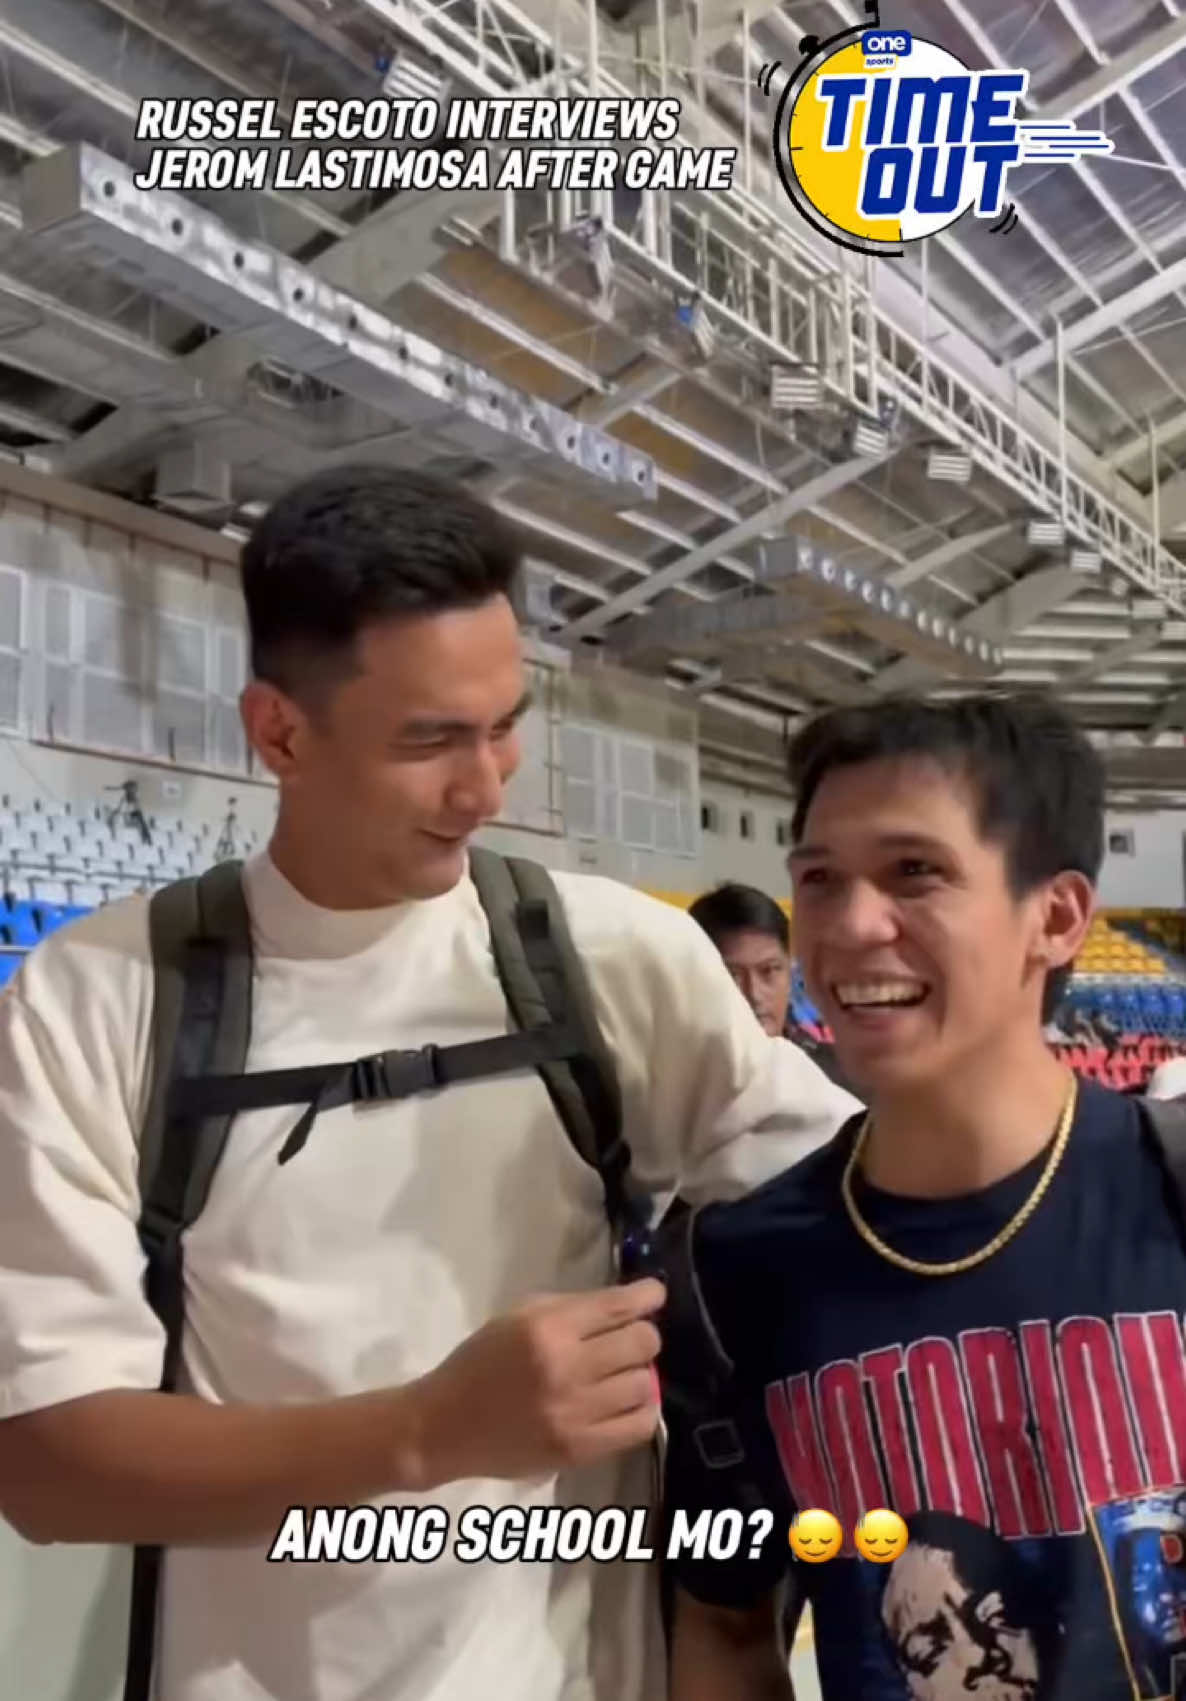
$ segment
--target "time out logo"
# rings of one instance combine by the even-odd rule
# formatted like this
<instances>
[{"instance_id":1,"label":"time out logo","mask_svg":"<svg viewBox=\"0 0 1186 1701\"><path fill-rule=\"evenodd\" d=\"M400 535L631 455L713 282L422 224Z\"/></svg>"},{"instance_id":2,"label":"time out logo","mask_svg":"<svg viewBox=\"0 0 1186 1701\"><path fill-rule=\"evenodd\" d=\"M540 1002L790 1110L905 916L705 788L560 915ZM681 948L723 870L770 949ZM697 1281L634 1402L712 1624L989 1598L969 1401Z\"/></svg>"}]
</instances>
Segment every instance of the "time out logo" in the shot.
<instances>
[{"instance_id":1,"label":"time out logo","mask_svg":"<svg viewBox=\"0 0 1186 1701\"><path fill-rule=\"evenodd\" d=\"M1010 171L1023 163L1069 161L1088 152L1111 153L1113 144L1097 132L1078 131L1070 121L1022 121L1016 112L1028 89L1028 71L1012 69L971 70L947 49L906 31L877 24L840 33L821 43L811 38L801 44L804 56L780 95L773 127L773 153L782 184L791 201L812 226L838 245L871 255L901 255L904 245L938 233L971 211L980 219L1001 219L1001 230L1017 220L1005 194ZM775 67L764 67L758 86L768 85Z\"/></svg>"}]
</instances>

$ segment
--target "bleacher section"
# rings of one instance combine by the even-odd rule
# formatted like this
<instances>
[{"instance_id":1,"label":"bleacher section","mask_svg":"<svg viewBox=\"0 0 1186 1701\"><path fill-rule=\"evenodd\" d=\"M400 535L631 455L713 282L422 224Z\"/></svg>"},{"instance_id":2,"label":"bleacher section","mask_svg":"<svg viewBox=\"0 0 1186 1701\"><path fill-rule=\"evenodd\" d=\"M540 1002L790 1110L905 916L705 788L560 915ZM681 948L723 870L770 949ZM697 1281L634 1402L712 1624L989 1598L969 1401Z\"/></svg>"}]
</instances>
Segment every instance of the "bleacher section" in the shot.
<instances>
[{"instance_id":1,"label":"bleacher section","mask_svg":"<svg viewBox=\"0 0 1186 1701\"><path fill-rule=\"evenodd\" d=\"M258 847L257 837L236 827L233 816L222 822L187 821L178 815L146 815L143 828L124 808L107 804L18 806L0 797L0 988L14 974L24 955L56 928L106 902L137 892L148 892L227 857L248 855ZM1126 1091L1141 1091L1160 1061L1186 1052L1186 918L1176 913L1123 911L1097 916L1049 1035L1053 1047L1077 1073ZM791 1018L810 1038L827 1045L832 1035L808 997L796 965L792 983ZM651 890L652 895L686 910L696 894Z\"/></svg>"},{"instance_id":2,"label":"bleacher section","mask_svg":"<svg viewBox=\"0 0 1186 1701\"><path fill-rule=\"evenodd\" d=\"M1159 1062L1186 1052L1186 917L1177 912L1125 910L1100 914L1095 918L1066 996L1049 1031L1053 1048L1077 1073L1127 1092L1142 1091ZM830 1045L832 1036L807 995L797 966L792 979L791 1019L813 1039ZM651 894L686 910L696 895L652 890ZM781 900L781 906L789 916L790 904Z\"/></svg>"},{"instance_id":3,"label":"bleacher section","mask_svg":"<svg viewBox=\"0 0 1186 1701\"><path fill-rule=\"evenodd\" d=\"M808 995L799 966L796 962L792 967L791 1006L790 1013L792 1022L814 1040L825 1045L832 1045L832 1033Z\"/></svg>"},{"instance_id":4,"label":"bleacher section","mask_svg":"<svg viewBox=\"0 0 1186 1701\"><path fill-rule=\"evenodd\" d=\"M21 807L5 796L0 799L0 987L14 975L24 954L55 929L107 902L138 892L149 892L226 857L249 855L257 846L256 836L237 828L232 817L220 823L186 821L179 816L146 815L140 820L109 804L53 805L38 801Z\"/></svg>"},{"instance_id":5,"label":"bleacher section","mask_svg":"<svg viewBox=\"0 0 1186 1701\"><path fill-rule=\"evenodd\" d=\"M1125 1091L1142 1091L1157 1064L1186 1050L1186 961L1164 941L1176 935L1160 928L1156 915L1141 919L1132 912L1097 917L1076 966L1068 994L1056 1014L1052 1041L1057 1052L1080 1074Z\"/></svg>"}]
</instances>

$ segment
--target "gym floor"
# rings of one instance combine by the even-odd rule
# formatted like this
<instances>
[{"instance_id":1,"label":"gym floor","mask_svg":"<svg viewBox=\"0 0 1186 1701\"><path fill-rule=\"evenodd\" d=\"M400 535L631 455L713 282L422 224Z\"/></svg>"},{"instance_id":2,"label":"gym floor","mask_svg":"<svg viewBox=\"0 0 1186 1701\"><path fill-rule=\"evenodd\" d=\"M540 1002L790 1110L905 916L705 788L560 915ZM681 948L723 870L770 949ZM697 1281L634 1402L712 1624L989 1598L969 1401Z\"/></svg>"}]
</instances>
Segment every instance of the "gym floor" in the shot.
<instances>
[{"instance_id":1,"label":"gym floor","mask_svg":"<svg viewBox=\"0 0 1186 1701\"><path fill-rule=\"evenodd\" d=\"M791 1667L791 1674L794 1692L794 1701L821 1701L814 1649L814 1642L809 1607L800 1625L794 1646Z\"/></svg>"}]
</instances>

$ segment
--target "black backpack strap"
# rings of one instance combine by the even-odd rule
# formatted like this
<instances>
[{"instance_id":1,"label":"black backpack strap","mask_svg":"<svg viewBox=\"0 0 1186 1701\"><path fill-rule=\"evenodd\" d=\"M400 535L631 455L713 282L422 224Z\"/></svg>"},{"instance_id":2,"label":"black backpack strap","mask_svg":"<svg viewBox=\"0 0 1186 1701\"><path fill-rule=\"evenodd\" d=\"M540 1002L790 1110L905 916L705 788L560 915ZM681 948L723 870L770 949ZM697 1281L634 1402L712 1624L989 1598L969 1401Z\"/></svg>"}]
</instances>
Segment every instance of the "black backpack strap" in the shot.
<instances>
[{"instance_id":1,"label":"black backpack strap","mask_svg":"<svg viewBox=\"0 0 1186 1701\"><path fill-rule=\"evenodd\" d=\"M665 1415L669 1421L676 1458L692 1465L691 1483L703 1482L706 1502L715 1508L737 1507L747 1514L766 1509L767 1504L737 1419L738 1386L735 1368L712 1319L697 1274L695 1252L697 1224L702 1207L679 1206L667 1215L656 1234L656 1252L663 1269L668 1293L661 1320L662 1346L658 1362ZM660 1569L660 1595L664 1627L669 1649L674 1621L674 1573L666 1561ZM666 1551L678 1499L667 1491L670 1482L665 1468L662 1483L661 1553Z\"/></svg>"},{"instance_id":2,"label":"black backpack strap","mask_svg":"<svg viewBox=\"0 0 1186 1701\"><path fill-rule=\"evenodd\" d=\"M149 1103L141 1136L139 1237L146 1257L146 1294L165 1331L166 1342L160 1389L173 1392L178 1380L184 1318L183 1234L202 1211L234 1114L207 1116L171 1091L176 1078L213 1069L230 1072L244 1067L251 1028L252 957L250 923L242 889L240 863L221 863L200 876L165 887L150 899L149 928L154 977ZM149 1701L162 1559L162 1549L142 1546L134 1551L125 1701Z\"/></svg>"},{"instance_id":3,"label":"black backpack strap","mask_svg":"<svg viewBox=\"0 0 1186 1701\"><path fill-rule=\"evenodd\" d=\"M704 1206L672 1214L662 1225L657 1238L657 1251L665 1273L668 1294L662 1317L663 1343L658 1363L665 1405L695 1447L700 1468L713 1473L729 1490L720 1500L753 1512L764 1504L733 1413L738 1391L735 1367L711 1316L697 1275L695 1251L697 1223Z\"/></svg>"},{"instance_id":4,"label":"black backpack strap","mask_svg":"<svg viewBox=\"0 0 1186 1701\"><path fill-rule=\"evenodd\" d=\"M550 1024L547 1028L442 1048L429 1044L417 1050L393 1050L348 1061L238 1074L176 1078L172 1090L176 1102L206 1116L220 1116L245 1111L304 1103L306 1108L281 1149L277 1162L285 1165L303 1149L318 1114L351 1103L389 1102L500 1074L534 1069L578 1051L581 1042L566 1030Z\"/></svg>"},{"instance_id":5,"label":"black backpack strap","mask_svg":"<svg viewBox=\"0 0 1186 1701\"><path fill-rule=\"evenodd\" d=\"M682 1206L669 1213L657 1232L656 1243L668 1287L662 1322L663 1344L659 1361L660 1376L668 1402L693 1420L693 1427L704 1420L704 1414L720 1410L732 1385L734 1366L719 1337L707 1307L696 1272L695 1239L701 1208ZM699 1449L706 1465L710 1463L698 1438Z\"/></svg>"},{"instance_id":6,"label":"black backpack strap","mask_svg":"<svg viewBox=\"0 0 1186 1701\"><path fill-rule=\"evenodd\" d=\"M1161 1160L1169 1183L1171 1203L1176 1213L1179 1227L1186 1240L1186 1102L1177 1099L1163 1100L1140 1098L1138 1102L1141 1115Z\"/></svg>"},{"instance_id":7,"label":"black backpack strap","mask_svg":"<svg viewBox=\"0 0 1186 1701\"><path fill-rule=\"evenodd\" d=\"M495 964L512 1017L523 1031L544 1030L551 1023L573 1036L578 1045L572 1055L544 1062L539 1068L561 1121L578 1154L598 1172L604 1190L607 1214L616 1239L618 1255L641 1259L645 1254L637 1239L646 1234L650 1206L636 1194L630 1180L631 1154L624 1137L621 1092L613 1062L598 1023L591 991L554 882L546 869L526 859L504 857L481 847L470 847L470 872L489 925Z\"/></svg>"}]
</instances>

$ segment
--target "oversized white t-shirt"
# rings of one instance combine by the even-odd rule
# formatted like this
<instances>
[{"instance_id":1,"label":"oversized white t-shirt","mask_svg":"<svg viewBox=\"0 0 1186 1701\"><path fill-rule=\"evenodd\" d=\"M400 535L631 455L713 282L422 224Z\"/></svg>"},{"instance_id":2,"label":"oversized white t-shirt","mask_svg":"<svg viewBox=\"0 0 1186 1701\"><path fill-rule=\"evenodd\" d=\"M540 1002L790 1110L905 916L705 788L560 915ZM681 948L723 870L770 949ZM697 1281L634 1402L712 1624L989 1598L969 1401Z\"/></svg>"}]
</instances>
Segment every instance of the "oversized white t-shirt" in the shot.
<instances>
[{"instance_id":1,"label":"oversized white t-shirt","mask_svg":"<svg viewBox=\"0 0 1186 1701\"><path fill-rule=\"evenodd\" d=\"M573 1150L538 1075L525 1072L388 1105L340 1108L319 1115L304 1151L283 1167L275 1161L300 1107L256 1111L237 1117L203 1215L187 1237L185 1383L212 1402L310 1402L406 1382L428 1371L483 1322L535 1292L593 1288L611 1278L601 1182ZM168 1551L156 1694L170 1701L663 1701L664 1682L652 1567L635 1563L461 1563L449 1546L438 1562L267 1564L268 1543ZM138 1237L137 1132L145 1108L152 996L145 898L104 907L40 945L0 1003L0 1419L103 1390L156 1388L164 1337L143 1295ZM789 1042L766 1039L702 931L682 912L602 877L555 877L623 1088L626 1130L640 1184L661 1199L733 1196L777 1172L833 1133L855 1105ZM476 892L468 877L443 897L370 912L329 912L305 900L262 854L244 875L257 950L249 1070L276 1069L493 1036L510 1026ZM424 1498L457 1516L469 1504L645 1504L650 1497L650 1455L643 1449L624 1460L534 1483L455 1482Z\"/></svg>"}]
</instances>

